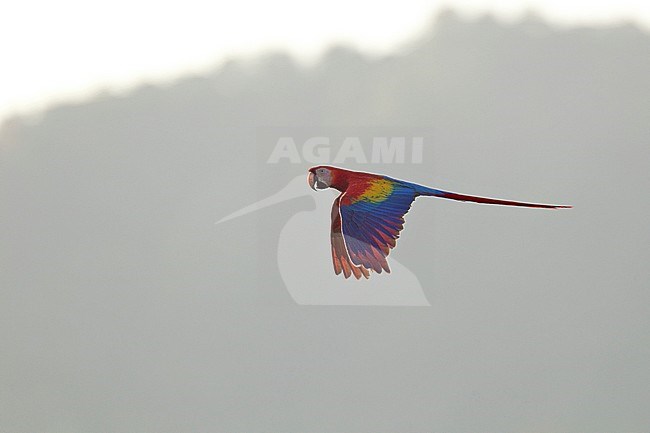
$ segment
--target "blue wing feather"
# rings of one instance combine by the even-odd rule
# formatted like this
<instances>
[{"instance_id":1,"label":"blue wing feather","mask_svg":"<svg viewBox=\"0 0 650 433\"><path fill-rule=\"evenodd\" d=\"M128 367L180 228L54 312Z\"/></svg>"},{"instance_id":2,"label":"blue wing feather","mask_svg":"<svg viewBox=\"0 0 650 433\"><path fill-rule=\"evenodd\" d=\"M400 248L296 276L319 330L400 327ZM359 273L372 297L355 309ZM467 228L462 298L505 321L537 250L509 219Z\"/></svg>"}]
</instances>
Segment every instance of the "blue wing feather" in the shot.
<instances>
[{"instance_id":1,"label":"blue wing feather","mask_svg":"<svg viewBox=\"0 0 650 433\"><path fill-rule=\"evenodd\" d=\"M360 199L348 205L341 205L340 210L341 215L342 231L351 261L356 265L371 269L379 273L383 271L391 272L386 259L390 251L394 247L405 222L403 217L409 210L418 193L408 185L395 182L391 193L382 202Z\"/></svg>"}]
</instances>

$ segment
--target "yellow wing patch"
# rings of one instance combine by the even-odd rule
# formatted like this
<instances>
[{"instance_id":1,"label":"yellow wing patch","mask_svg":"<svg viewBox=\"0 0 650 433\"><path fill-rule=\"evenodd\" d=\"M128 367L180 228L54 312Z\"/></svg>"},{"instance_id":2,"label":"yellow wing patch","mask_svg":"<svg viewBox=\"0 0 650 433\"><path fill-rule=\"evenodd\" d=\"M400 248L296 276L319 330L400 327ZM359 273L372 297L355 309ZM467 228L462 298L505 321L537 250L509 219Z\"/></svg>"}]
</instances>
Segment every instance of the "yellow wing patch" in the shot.
<instances>
[{"instance_id":1,"label":"yellow wing patch","mask_svg":"<svg viewBox=\"0 0 650 433\"><path fill-rule=\"evenodd\" d=\"M369 186L364 193L360 195L356 201L366 201L374 203L378 203L386 200L390 196L394 189L393 182L383 179L378 179L370 182Z\"/></svg>"}]
</instances>

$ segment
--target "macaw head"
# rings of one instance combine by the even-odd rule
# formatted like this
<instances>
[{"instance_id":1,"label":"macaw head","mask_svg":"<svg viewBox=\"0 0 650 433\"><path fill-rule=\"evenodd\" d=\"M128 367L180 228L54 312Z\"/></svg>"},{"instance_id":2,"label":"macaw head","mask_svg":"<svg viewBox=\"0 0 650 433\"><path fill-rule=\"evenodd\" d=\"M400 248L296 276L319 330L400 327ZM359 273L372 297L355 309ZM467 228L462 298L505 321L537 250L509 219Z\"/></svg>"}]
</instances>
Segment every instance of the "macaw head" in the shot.
<instances>
[{"instance_id":1,"label":"macaw head","mask_svg":"<svg viewBox=\"0 0 650 433\"><path fill-rule=\"evenodd\" d=\"M314 191L326 189L331 187L333 178L331 167L323 166L316 166L309 169L308 177L308 181L309 185Z\"/></svg>"}]
</instances>

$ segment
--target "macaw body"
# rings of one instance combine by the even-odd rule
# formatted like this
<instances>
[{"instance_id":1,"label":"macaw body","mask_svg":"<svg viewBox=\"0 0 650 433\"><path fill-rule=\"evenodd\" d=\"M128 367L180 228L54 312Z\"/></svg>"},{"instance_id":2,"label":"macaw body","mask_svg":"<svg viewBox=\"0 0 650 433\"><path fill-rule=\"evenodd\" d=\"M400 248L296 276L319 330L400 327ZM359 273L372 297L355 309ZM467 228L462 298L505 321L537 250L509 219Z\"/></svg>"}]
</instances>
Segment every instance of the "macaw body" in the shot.
<instances>
[{"instance_id":1,"label":"macaw body","mask_svg":"<svg viewBox=\"0 0 650 433\"><path fill-rule=\"evenodd\" d=\"M429 196L477 203L552 209L568 208L572 206L531 203L474 196L440 190L378 174L352 171L330 166L316 166L309 170L308 184L315 190L333 188L342 193L334 200L331 217L331 244L334 269L336 274L343 273L346 279L353 275L357 279L363 277L368 278L371 270L379 273L383 271L390 272L387 259L391 249L395 247L404 223L404 216L409 210L414 200L420 196Z\"/></svg>"}]
</instances>

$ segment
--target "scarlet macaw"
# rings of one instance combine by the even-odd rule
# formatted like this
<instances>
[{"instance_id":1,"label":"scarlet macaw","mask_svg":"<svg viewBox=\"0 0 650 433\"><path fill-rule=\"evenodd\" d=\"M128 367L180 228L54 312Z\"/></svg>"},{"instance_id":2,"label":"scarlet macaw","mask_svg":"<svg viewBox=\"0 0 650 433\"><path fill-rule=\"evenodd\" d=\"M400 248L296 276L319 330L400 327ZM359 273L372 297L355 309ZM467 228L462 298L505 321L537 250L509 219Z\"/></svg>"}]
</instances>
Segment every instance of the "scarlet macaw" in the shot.
<instances>
[{"instance_id":1,"label":"scarlet macaw","mask_svg":"<svg viewBox=\"0 0 650 433\"><path fill-rule=\"evenodd\" d=\"M554 209L572 207L565 205L538 204L482 197L455 193L436 189L382 175L363 172L352 171L330 166L316 166L309 169L308 182L312 189L319 190L333 188L341 192L333 204L331 216L331 245L334 270L337 275L343 272L346 279L353 275L359 280L362 276L368 279L371 269L381 274L382 270L390 272L387 260L390 250L394 248L404 223L404 216L409 210L413 201L420 196L431 196L462 201L471 201L477 203Z\"/></svg>"}]
</instances>

